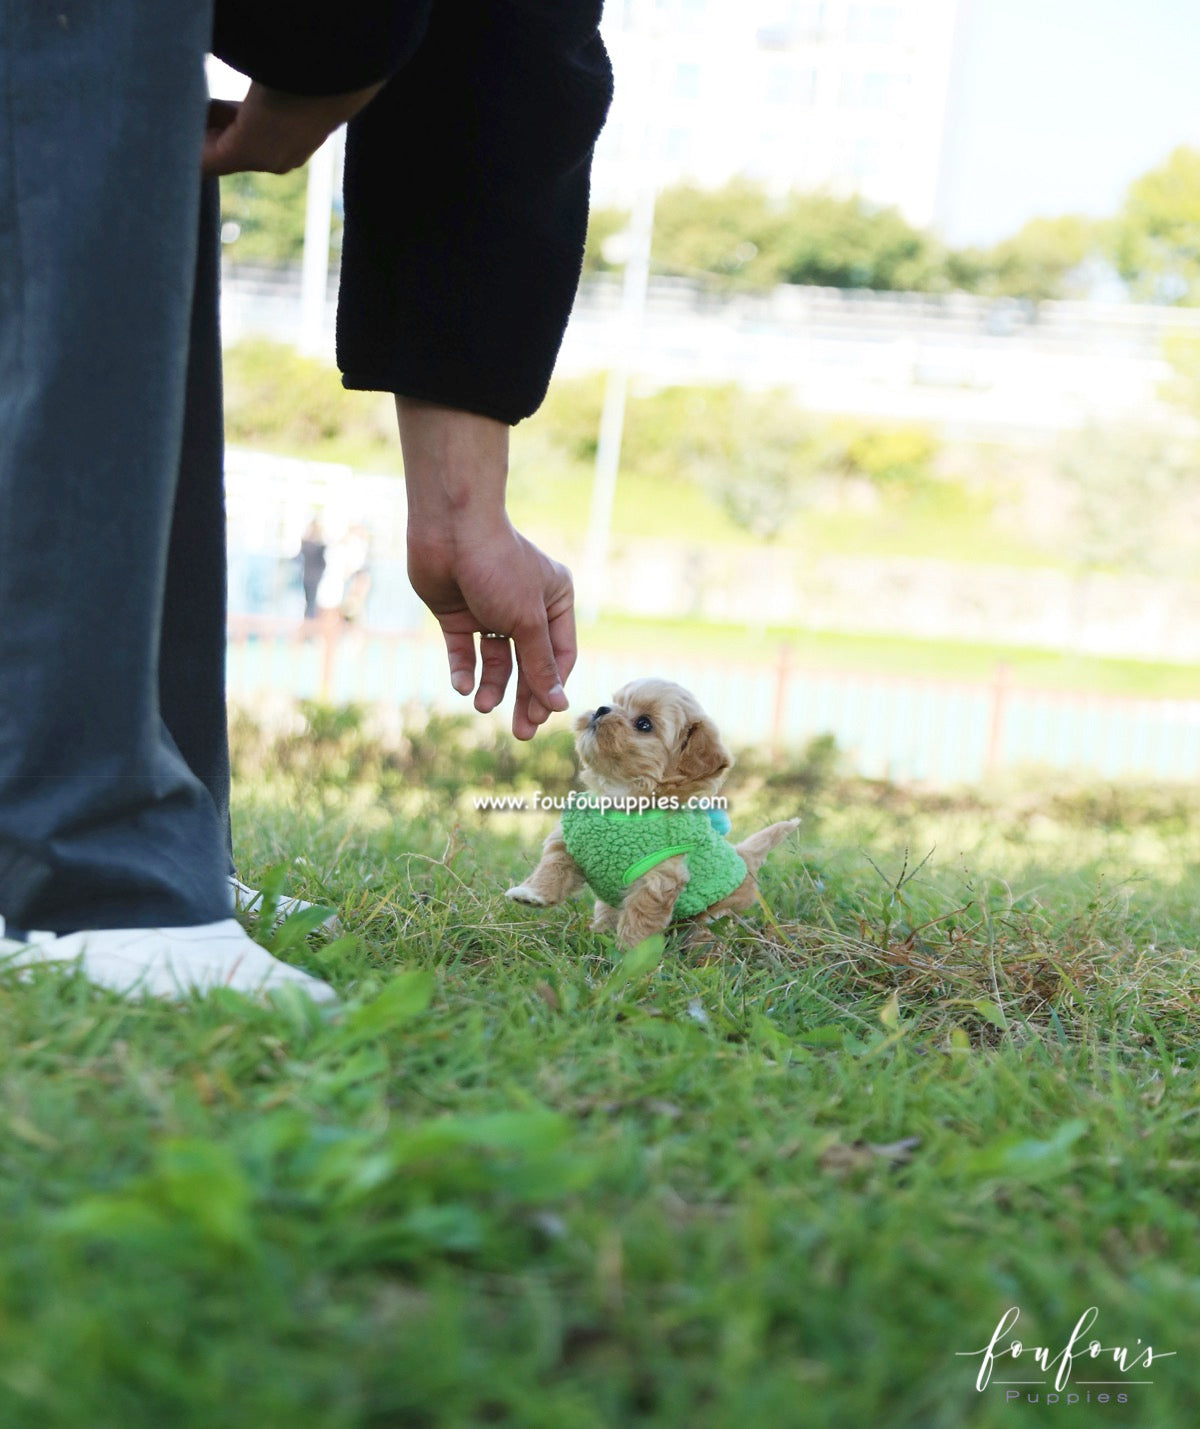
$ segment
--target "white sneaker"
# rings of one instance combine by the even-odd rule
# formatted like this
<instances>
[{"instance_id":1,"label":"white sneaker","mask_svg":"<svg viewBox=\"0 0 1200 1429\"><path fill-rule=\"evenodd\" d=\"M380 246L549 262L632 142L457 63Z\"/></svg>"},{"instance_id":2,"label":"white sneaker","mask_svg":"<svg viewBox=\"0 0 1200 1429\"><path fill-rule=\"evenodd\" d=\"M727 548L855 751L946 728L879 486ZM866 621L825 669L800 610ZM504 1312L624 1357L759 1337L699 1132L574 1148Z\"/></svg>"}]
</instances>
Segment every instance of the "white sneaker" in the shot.
<instances>
[{"instance_id":1,"label":"white sneaker","mask_svg":"<svg viewBox=\"0 0 1200 1429\"><path fill-rule=\"evenodd\" d=\"M261 908L263 893L250 887L231 875L229 881L233 899L232 906L236 913L255 913ZM275 906L275 922L281 923L294 914L320 906L296 897L280 897ZM329 909L328 916L318 925L333 935L341 934L342 926L336 911Z\"/></svg>"},{"instance_id":2,"label":"white sneaker","mask_svg":"<svg viewBox=\"0 0 1200 1429\"><path fill-rule=\"evenodd\" d=\"M91 930L61 935L35 931L21 938L7 938L0 920L0 958L6 967L57 963L76 964L88 981L122 994L173 999L222 987L257 996L292 985L317 1002L336 1001L336 993L327 983L277 959L251 939L233 918L214 923L190 927Z\"/></svg>"}]
</instances>

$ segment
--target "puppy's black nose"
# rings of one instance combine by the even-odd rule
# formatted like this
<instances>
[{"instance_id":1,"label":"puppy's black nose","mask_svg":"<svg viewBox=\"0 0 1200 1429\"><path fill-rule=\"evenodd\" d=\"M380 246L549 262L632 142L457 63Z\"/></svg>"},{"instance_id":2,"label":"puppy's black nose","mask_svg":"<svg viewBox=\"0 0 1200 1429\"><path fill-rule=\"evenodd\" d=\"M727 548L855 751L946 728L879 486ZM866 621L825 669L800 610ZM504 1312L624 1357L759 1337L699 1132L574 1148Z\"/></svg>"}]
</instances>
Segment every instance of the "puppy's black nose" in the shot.
<instances>
[{"instance_id":1,"label":"puppy's black nose","mask_svg":"<svg viewBox=\"0 0 1200 1429\"><path fill-rule=\"evenodd\" d=\"M591 719L591 723L595 724L604 716L611 712L611 707L605 706L600 706L594 711Z\"/></svg>"}]
</instances>

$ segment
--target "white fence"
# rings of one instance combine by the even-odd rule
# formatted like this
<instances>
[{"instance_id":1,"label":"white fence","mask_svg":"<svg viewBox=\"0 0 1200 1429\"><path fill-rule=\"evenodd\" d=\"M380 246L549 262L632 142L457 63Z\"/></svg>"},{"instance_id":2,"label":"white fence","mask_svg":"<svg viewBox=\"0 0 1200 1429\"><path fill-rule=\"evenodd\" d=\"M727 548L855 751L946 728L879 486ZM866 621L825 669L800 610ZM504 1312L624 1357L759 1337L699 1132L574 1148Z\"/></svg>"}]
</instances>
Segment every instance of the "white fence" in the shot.
<instances>
[{"instance_id":1,"label":"white fence","mask_svg":"<svg viewBox=\"0 0 1200 1429\"><path fill-rule=\"evenodd\" d=\"M964 295L899 294L790 286L766 294L719 297L688 280L658 278L652 283L631 361L637 377L658 384L736 383L751 387L787 387L812 410L859 414L887 420L929 422L968 434L1043 433L1078 427L1090 421L1173 419L1159 399L1159 387L1170 374L1162 355L1162 338L1170 331L1200 332L1200 311L1110 302L1029 303ZM226 341L256 331L298 343L302 335L298 272L232 267L224 279L222 312ZM591 278L580 290L558 363L559 374L585 373L611 367L631 334L620 313L619 279ZM333 286L324 326L328 358L333 361Z\"/></svg>"},{"instance_id":2,"label":"white fence","mask_svg":"<svg viewBox=\"0 0 1200 1429\"><path fill-rule=\"evenodd\" d=\"M1086 772L1108 778L1195 779L1200 776L1200 701L1144 700L1051 692L1014 685L1002 667L990 683L939 681L817 670L795 665L785 649L774 663L713 662L669 655L649 661L623 652L587 649L569 682L573 705L579 710L600 703L627 680L650 673L673 679L693 690L731 743L783 750L799 748L815 736L831 733L857 773L943 785L971 783L1008 768L1039 767ZM232 700L259 706L268 695L401 707L412 704L468 712L471 704L451 692L441 639L423 634L313 627L266 617L235 617L231 624L229 679Z\"/></svg>"}]
</instances>

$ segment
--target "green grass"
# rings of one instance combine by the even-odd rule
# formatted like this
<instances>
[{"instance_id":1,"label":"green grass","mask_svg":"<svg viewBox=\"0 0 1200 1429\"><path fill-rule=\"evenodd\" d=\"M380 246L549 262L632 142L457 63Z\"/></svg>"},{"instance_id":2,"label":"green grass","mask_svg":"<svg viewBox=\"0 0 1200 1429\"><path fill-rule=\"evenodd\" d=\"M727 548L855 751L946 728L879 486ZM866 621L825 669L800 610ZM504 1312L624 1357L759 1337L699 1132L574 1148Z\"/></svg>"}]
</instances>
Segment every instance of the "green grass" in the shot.
<instances>
[{"instance_id":1,"label":"green grass","mask_svg":"<svg viewBox=\"0 0 1200 1429\"><path fill-rule=\"evenodd\" d=\"M768 548L784 549L807 561L830 556L922 558L960 563L1074 570L1070 554L998 524L985 509L941 509L931 502L912 501L865 513L805 512L790 520ZM623 472L618 483L612 517L612 535L615 540L653 537L699 547L758 549L764 545L759 538L734 523L711 497L689 485ZM543 462L527 472L514 461L514 485L509 509L518 527L545 541L578 540L592 499L592 470L560 463L548 469Z\"/></svg>"},{"instance_id":2,"label":"green grass","mask_svg":"<svg viewBox=\"0 0 1200 1429\"><path fill-rule=\"evenodd\" d=\"M226 424L230 443L307 460L347 464L365 472L400 474L402 463L391 400L381 394L343 391L336 370L277 343L255 338L231 345L225 352ZM1062 541L997 521L992 513L997 493L1008 488L992 472L998 457L988 448L966 448L950 463L983 476L979 492L960 478L923 481L915 489L895 488L875 509L860 513L798 509L779 532L776 544L801 554L860 554L1056 566L1072 560ZM729 418L730 388L674 392L646 402L633 397L612 521L614 539L652 536L704 546L755 548L760 539L736 523L709 489L694 439L698 428L710 438L721 435ZM580 451L598 429L599 375L587 382L557 385L543 410L513 433L509 508L517 524L549 543L579 540L592 496L594 466ZM755 419L786 431L808 419L784 405L773 416L770 398ZM755 423L744 414L735 440L738 446L755 434Z\"/></svg>"},{"instance_id":3,"label":"green grass","mask_svg":"<svg viewBox=\"0 0 1200 1429\"><path fill-rule=\"evenodd\" d=\"M1078 565L1068 550L996 520L986 507L939 506L933 499L897 502L870 513L812 512L795 523L795 538L803 551L814 558L824 554L880 558L928 559L974 565L1075 570Z\"/></svg>"},{"instance_id":4,"label":"green grass","mask_svg":"<svg viewBox=\"0 0 1200 1429\"><path fill-rule=\"evenodd\" d=\"M286 924L275 945L336 984L347 1002L340 1018L322 1017L302 998L259 1008L230 993L182 1007L129 1004L50 974L0 977L4 1237L0 1238L0 1424L58 1426L548 1426L989 1426L1042 1420L974 1387L980 1349L1009 1305L1020 1306L1023 1342L1060 1347L1092 1304L1103 1344L1171 1350L1123 1406L1076 1406L1078 1414L1167 1429L1195 1423L1200 1322L1197 901L1200 897L1200 800L1176 791L1041 787L933 797L837 779L826 760L777 771L745 761L733 811L738 831L773 813L802 812L799 840L773 858L763 883L771 912L732 922L709 951L649 950L625 961L589 929L584 905L539 912L507 905L500 893L535 858L543 821L472 814L477 789L533 787L533 768L512 751L481 759L448 724L431 747L381 751L349 720L328 719L280 752L238 736L242 783L236 814L242 874L336 902L350 932L325 945ZM1077 1364L1072 1383L1105 1377Z\"/></svg>"},{"instance_id":5,"label":"green grass","mask_svg":"<svg viewBox=\"0 0 1200 1429\"><path fill-rule=\"evenodd\" d=\"M920 558L986 564L1073 569L1071 553L997 522L986 505L937 500L936 490L907 500L896 499L868 512L801 511L783 527L771 544L807 560L831 555ZM616 487L611 529L614 540L654 537L702 547L753 549L763 546L759 537L737 525L708 493L683 479L673 481L624 469ZM578 541L592 500L593 470L589 464L568 461L533 438L524 443L519 434L514 443L509 509L518 527L545 541Z\"/></svg>"},{"instance_id":6,"label":"green grass","mask_svg":"<svg viewBox=\"0 0 1200 1429\"><path fill-rule=\"evenodd\" d=\"M1014 492L1031 483L1038 489L1055 481L1052 457L1045 449L959 444L943 452L942 476L883 488L882 498L868 510L801 510L768 546L733 521L707 487L689 436L697 423L719 423L732 394L724 388L706 394L676 390L643 402L642 429L632 420L612 516L612 545L651 538L704 552L770 549L802 562L837 556L926 558L952 562L1079 571L1080 543L1056 522L1018 521L1012 514ZM1156 698L1191 698L1200 695L1200 669L1161 662L1080 657L1003 645L808 631L799 626L749 629L710 621L650 620L608 615L580 636L599 645L617 641L655 653L666 645L710 658L775 659L781 643L791 645L796 663L912 676L988 680L1004 662L1016 682L1044 688ZM254 340L233 345L225 354L226 416L230 443L398 476L402 465L392 403L385 395L343 391L336 371L276 343ZM592 496L594 466L581 456L599 422L600 378L556 385L542 411L514 431L508 506L515 523L548 550L576 561L581 554ZM663 409L655 421L648 421L657 402Z\"/></svg>"},{"instance_id":7,"label":"green grass","mask_svg":"<svg viewBox=\"0 0 1200 1429\"><path fill-rule=\"evenodd\" d=\"M1195 699L1200 696L1200 666L1070 654L1019 646L808 630L795 626L765 625L754 630L742 625L700 620L626 617L608 614L580 629L580 648L617 649L660 657L664 650L705 660L777 661L786 646L789 660L801 667L976 682L994 680L999 666L1006 665L1012 682L1034 688L1147 698Z\"/></svg>"},{"instance_id":8,"label":"green grass","mask_svg":"<svg viewBox=\"0 0 1200 1429\"><path fill-rule=\"evenodd\" d=\"M749 532L735 525L715 502L703 492L683 481L673 482L622 471L615 493L611 527L613 539L635 538L665 540L687 545L754 548L761 542ZM518 527L547 542L581 541L591 506L594 476L593 467L554 455L543 456L536 446L534 459L525 463L521 447L514 442L513 470L508 509ZM781 534L779 544L791 545L791 531Z\"/></svg>"}]
</instances>

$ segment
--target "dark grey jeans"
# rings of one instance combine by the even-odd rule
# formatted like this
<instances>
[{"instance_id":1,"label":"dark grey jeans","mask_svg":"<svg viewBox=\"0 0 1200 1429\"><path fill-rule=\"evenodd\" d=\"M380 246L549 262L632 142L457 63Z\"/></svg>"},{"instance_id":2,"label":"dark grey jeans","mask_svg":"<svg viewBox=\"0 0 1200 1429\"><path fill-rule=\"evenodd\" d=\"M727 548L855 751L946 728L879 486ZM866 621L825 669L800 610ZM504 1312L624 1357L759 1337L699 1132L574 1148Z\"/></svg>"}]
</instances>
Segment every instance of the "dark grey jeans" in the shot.
<instances>
[{"instance_id":1,"label":"dark grey jeans","mask_svg":"<svg viewBox=\"0 0 1200 1429\"><path fill-rule=\"evenodd\" d=\"M224 556L215 275L215 209L210 194L201 245L198 169L205 103L203 60L211 32L211 0L60 1L50 4L0 4L0 913L11 926L52 930L205 923L228 916L227 765L223 692Z\"/></svg>"}]
</instances>

